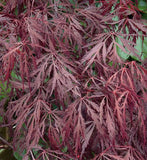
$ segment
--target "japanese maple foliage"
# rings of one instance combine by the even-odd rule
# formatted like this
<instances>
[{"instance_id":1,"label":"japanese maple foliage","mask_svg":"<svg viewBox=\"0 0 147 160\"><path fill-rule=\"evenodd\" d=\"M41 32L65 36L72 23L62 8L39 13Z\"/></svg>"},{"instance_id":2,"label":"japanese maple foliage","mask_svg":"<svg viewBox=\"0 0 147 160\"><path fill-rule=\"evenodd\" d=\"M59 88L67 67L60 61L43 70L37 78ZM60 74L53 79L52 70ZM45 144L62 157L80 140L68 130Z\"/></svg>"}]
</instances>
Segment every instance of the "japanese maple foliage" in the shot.
<instances>
[{"instance_id":1,"label":"japanese maple foliage","mask_svg":"<svg viewBox=\"0 0 147 160\"><path fill-rule=\"evenodd\" d=\"M19 149L24 150L23 159L50 160L57 159L66 160L121 160L126 159L145 160L147 156L147 73L145 56L136 49L137 42L138 38L142 39L142 46L147 34L147 22L141 19L141 15L136 2L129 0L102 0L79 0L33 0L3 0L0 5L1 9L0 20L0 76L1 83L7 83L7 88L10 87L9 97L3 98L0 102L0 106L3 110L4 121L2 126L9 126L10 130L10 138L15 152ZM134 61L129 61L129 57L135 57ZM121 50L122 55L118 53L118 49Z\"/></svg>"}]
</instances>

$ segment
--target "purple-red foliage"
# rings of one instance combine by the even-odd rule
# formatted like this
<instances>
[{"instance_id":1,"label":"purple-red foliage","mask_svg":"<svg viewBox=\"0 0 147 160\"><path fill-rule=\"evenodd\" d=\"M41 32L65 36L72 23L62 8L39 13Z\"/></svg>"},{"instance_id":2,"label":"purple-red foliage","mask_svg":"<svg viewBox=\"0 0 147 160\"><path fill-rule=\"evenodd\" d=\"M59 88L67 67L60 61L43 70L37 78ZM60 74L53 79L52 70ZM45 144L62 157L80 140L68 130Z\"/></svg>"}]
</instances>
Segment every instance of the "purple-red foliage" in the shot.
<instances>
[{"instance_id":1,"label":"purple-red foliage","mask_svg":"<svg viewBox=\"0 0 147 160\"><path fill-rule=\"evenodd\" d=\"M6 81L11 88L8 105L5 109L5 122L11 129L13 144L16 148L26 149L25 159L31 158L35 160L58 159L65 160L74 159L87 160L91 159L96 160L127 160L131 159L140 160L145 160L147 156L147 82L147 75L146 64L142 61L135 48L136 43L138 36L144 39L147 35L147 27L141 17L138 10L131 0L113 0L109 1L105 0L101 1L81 0L77 1L61 0L53 1L37 0L33 1L29 0L8 0L0 4L1 9L0 16L0 78L2 82ZM128 62L119 57L116 47L118 47L127 54L137 57L143 65L141 65L134 61ZM122 41L122 45L115 40L118 38ZM2 109L4 105L4 99L0 103ZM34 149L39 153L33 154ZM97 3L101 4L96 7ZM118 19L113 19L117 16Z\"/></svg>"}]
</instances>

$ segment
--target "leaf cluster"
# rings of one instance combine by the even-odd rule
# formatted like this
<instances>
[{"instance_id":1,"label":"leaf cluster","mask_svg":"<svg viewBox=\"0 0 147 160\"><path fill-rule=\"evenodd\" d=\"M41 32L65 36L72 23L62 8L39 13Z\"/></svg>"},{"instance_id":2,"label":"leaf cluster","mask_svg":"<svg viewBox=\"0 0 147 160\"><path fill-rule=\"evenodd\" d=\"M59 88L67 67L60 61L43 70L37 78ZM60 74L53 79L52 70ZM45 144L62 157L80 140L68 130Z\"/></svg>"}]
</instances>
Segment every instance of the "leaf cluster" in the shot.
<instances>
[{"instance_id":1,"label":"leaf cluster","mask_svg":"<svg viewBox=\"0 0 147 160\"><path fill-rule=\"evenodd\" d=\"M10 134L14 148L14 151L20 149L20 154L23 150L23 160L32 159L55 160L86 160L90 159L97 160L121 160L126 159L145 160L147 153L146 141L147 137L147 63L146 57L147 31L146 20L141 19L140 9L130 0L105 0L101 1L97 0L40 0L19 0L7 0L0 3L1 12L0 17L0 82L6 85L0 87L0 94L3 94L3 87L7 88L6 94L8 95L9 99L1 98L0 103L2 109L5 104L4 115L5 122L10 128Z\"/></svg>"}]
</instances>

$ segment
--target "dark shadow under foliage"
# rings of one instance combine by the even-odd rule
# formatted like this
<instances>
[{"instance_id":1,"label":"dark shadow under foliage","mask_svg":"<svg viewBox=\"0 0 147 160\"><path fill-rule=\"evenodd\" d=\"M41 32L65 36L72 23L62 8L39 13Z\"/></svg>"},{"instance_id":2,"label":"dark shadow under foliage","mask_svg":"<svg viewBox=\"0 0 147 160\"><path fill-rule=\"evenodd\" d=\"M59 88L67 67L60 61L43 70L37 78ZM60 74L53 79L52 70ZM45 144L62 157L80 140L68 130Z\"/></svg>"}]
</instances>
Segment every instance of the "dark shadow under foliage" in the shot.
<instances>
[{"instance_id":1,"label":"dark shadow under foliage","mask_svg":"<svg viewBox=\"0 0 147 160\"><path fill-rule=\"evenodd\" d=\"M1 83L7 83L7 88L10 90L5 97L1 99L0 104L4 121L1 125L9 127L10 133L10 142L13 146L15 151L20 151L20 156L23 150L23 160L84 160L145 160L147 156L147 76L147 64L145 59L143 53L139 53L135 47L139 38L144 42L147 35L147 21L141 19L137 6L130 0L105 0L101 1L75 0L18 0L5 0L0 3L1 12L0 13L0 77ZM123 57L123 55L127 57L133 57L130 61ZM118 47L121 51L122 55L118 55ZM131 61L135 57L135 61Z\"/></svg>"}]
</instances>

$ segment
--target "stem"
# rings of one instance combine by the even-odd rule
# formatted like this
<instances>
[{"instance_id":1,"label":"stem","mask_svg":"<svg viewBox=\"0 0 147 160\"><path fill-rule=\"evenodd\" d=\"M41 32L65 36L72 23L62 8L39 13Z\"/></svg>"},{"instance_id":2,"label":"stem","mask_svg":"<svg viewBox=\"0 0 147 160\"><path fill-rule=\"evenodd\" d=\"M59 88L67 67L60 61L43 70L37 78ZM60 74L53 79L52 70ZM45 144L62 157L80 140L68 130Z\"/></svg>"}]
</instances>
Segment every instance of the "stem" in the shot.
<instances>
[{"instance_id":1,"label":"stem","mask_svg":"<svg viewBox=\"0 0 147 160\"><path fill-rule=\"evenodd\" d=\"M0 136L0 140L8 146L13 149L13 146L3 138Z\"/></svg>"}]
</instances>

